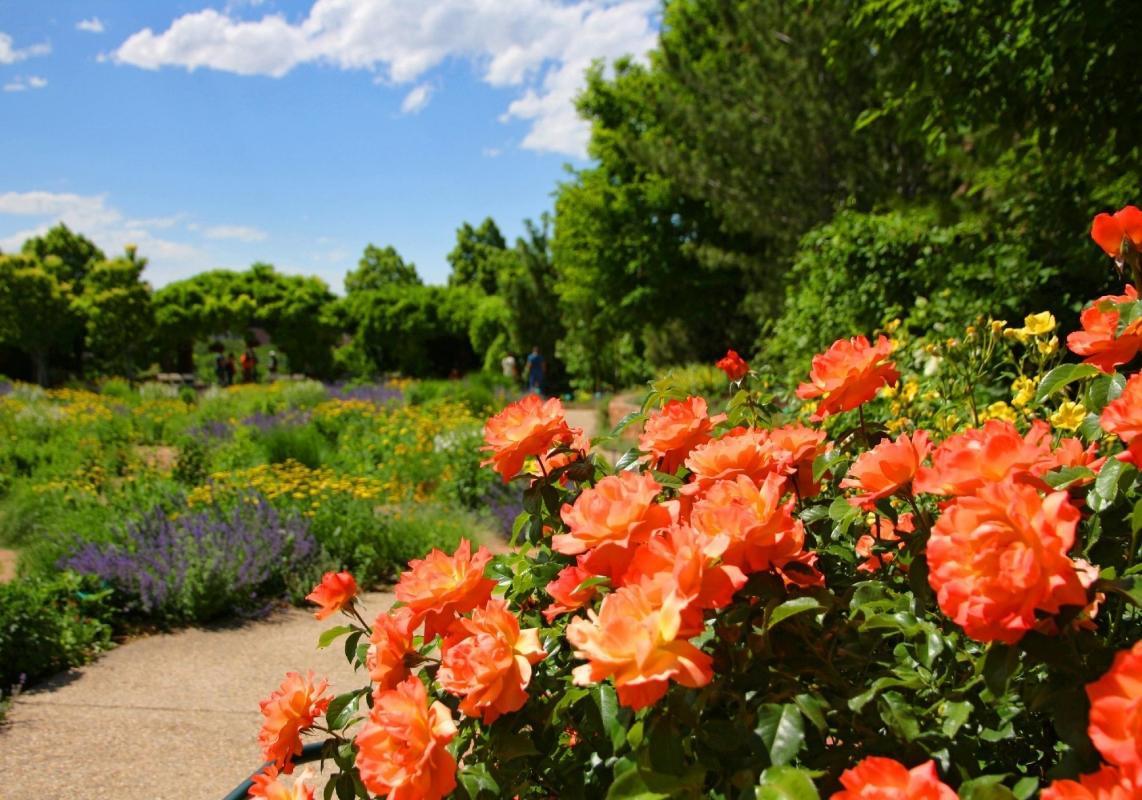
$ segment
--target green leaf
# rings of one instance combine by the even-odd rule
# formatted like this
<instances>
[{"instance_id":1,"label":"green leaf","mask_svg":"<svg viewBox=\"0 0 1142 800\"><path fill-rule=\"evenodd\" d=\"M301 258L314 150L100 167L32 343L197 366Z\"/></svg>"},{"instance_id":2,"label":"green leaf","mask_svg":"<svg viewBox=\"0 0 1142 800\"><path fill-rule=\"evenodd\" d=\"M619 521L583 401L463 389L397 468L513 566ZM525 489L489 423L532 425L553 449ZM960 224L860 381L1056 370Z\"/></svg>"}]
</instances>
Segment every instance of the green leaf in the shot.
<instances>
[{"instance_id":1,"label":"green leaf","mask_svg":"<svg viewBox=\"0 0 1142 800\"><path fill-rule=\"evenodd\" d=\"M602 723L602 727L609 737L614 751L618 751L625 743L627 734L625 726L620 718L620 709L614 687L608 683L600 683L595 686L591 693L599 712Z\"/></svg>"},{"instance_id":2,"label":"green leaf","mask_svg":"<svg viewBox=\"0 0 1142 800\"><path fill-rule=\"evenodd\" d=\"M510 545L513 549L517 544L520 533L530 520L532 516L526 511L521 511L517 516L512 527Z\"/></svg>"},{"instance_id":3,"label":"green leaf","mask_svg":"<svg viewBox=\"0 0 1142 800\"><path fill-rule=\"evenodd\" d=\"M642 454L639 450L632 448L623 454L615 464L615 473L632 469L638 462Z\"/></svg>"},{"instance_id":4,"label":"green leaf","mask_svg":"<svg viewBox=\"0 0 1142 800\"><path fill-rule=\"evenodd\" d=\"M1063 364L1051 370L1044 376L1037 389L1035 398L1037 403L1042 403L1050 396L1070 383L1079 380L1100 375L1101 371L1097 368L1088 364L1076 363L1078 364Z\"/></svg>"},{"instance_id":5,"label":"green leaf","mask_svg":"<svg viewBox=\"0 0 1142 800\"><path fill-rule=\"evenodd\" d=\"M612 430L611 434L616 436L636 421L642 421L646 419L647 415L641 411L636 410L628 413L622 418Z\"/></svg>"},{"instance_id":6,"label":"green leaf","mask_svg":"<svg viewBox=\"0 0 1142 800\"><path fill-rule=\"evenodd\" d=\"M801 713L795 704L765 704L759 708L756 732L762 740L769 754L771 765L783 765L792 761L800 750L804 740L804 728Z\"/></svg>"},{"instance_id":7,"label":"green leaf","mask_svg":"<svg viewBox=\"0 0 1142 800\"><path fill-rule=\"evenodd\" d=\"M804 717L808 719L819 731L825 732L827 728L825 713L827 706L826 701L817 695L804 693L794 697L794 701Z\"/></svg>"},{"instance_id":8,"label":"green leaf","mask_svg":"<svg viewBox=\"0 0 1142 800\"><path fill-rule=\"evenodd\" d=\"M493 797L500 796L500 787L490 774L486 765L481 763L477 763L460 771L457 775L457 781L471 800L477 800L484 792Z\"/></svg>"},{"instance_id":9,"label":"green leaf","mask_svg":"<svg viewBox=\"0 0 1142 800\"><path fill-rule=\"evenodd\" d=\"M1120 396L1125 384L1125 377L1119 373L1111 373L1113 374L1100 376L1089 383L1083 405L1089 410L1097 414L1110 402Z\"/></svg>"},{"instance_id":10,"label":"green leaf","mask_svg":"<svg viewBox=\"0 0 1142 800\"><path fill-rule=\"evenodd\" d=\"M884 693L880 699L880 715L885 724L901 739L905 741L913 741L920 736L921 730L919 722L916 718L914 710L901 693L892 691Z\"/></svg>"},{"instance_id":11,"label":"green leaf","mask_svg":"<svg viewBox=\"0 0 1142 800\"><path fill-rule=\"evenodd\" d=\"M326 712L326 718L329 729L337 730L343 728L357 711L360 695L360 691L353 691L336 696L331 700Z\"/></svg>"},{"instance_id":12,"label":"green leaf","mask_svg":"<svg viewBox=\"0 0 1142 800\"><path fill-rule=\"evenodd\" d=\"M1068 488L1076 482L1093 478L1095 474L1086 466L1070 466L1048 473L1043 476L1045 482L1054 489L1059 490Z\"/></svg>"},{"instance_id":13,"label":"green leaf","mask_svg":"<svg viewBox=\"0 0 1142 800\"><path fill-rule=\"evenodd\" d=\"M664 800L670 797L670 792L655 791L651 786L651 782L662 782L662 776L658 776L659 780L655 781L653 773L640 769L634 761L624 758L617 761L615 765L615 778L606 795L606 800Z\"/></svg>"},{"instance_id":14,"label":"green leaf","mask_svg":"<svg viewBox=\"0 0 1142 800\"><path fill-rule=\"evenodd\" d=\"M987 775L962 783L958 793L960 800L1016 800L1015 795L1006 787L1001 784L1005 776Z\"/></svg>"},{"instance_id":15,"label":"green leaf","mask_svg":"<svg viewBox=\"0 0 1142 800\"><path fill-rule=\"evenodd\" d=\"M519 733L509 732L503 729L493 727L491 740L497 759L503 762L508 762L517 758L540 754L532 736Z\"/></svg>"},{"instance_id":16,"label":"green leaf","mask_svg":"<svg viewBox=\"0 0 1142 800\"><path fill-rule=\"evenodd\" d=\"M1103 465L1099 472L1093 488L1088 494L1087 500L1091 510L1097 513L1106 510L1113 502L1116 497L1118 489L1118 484L1127 466L1123 462L1110 458Z\"/></svg>"},{"instance_id":17,"label":"green leaf","mask_svg":"<svg viewBox=\"0 0 1142 800\"><path fill-rule=\"evenodd\" d=\"M341 636L355 630L350 626L345 625L343 626L338 626L328 629L321 633L318 640L318 648L323 649L327 647L334 641Z\"/></svg>"},{"instance_id":18,"label":"green leaf","mask_svg":"<svg viewBox=\"0 0 1142 800\"><path fill-rule=\"evenodd\" d=\"M761 775L756 794L756 800L819 800L819 795L809 773L804 770L787 766L773 766L766 769Z\"/></svg>"},{"instance_id":19,"label":"green leaf","mask_svg":"<svg viewBox=\"0 0 1142 800\"><path fill-rule=\"evenodd\" d=\"M1007 685L1019 664L1019 651L1015 648L995 641L989 648L985 656L983 667L983 675L986 686L995 696L1002 696L1006 691Z\"/></svg>"},{"instance_id":20,"label":"green leaf","mask_svg":"<svg viewBox=\"0 0 1142 800\"><path fill-rule=\"evenodd\" d=\"M345 641L344 650L346 661L353 662L360 639L364 634L364 630L356 630L348 636Z\"/></svg>"},{"instance_id":21,"label":"green leaf","mask_svg":"<svg viewBox=\"0 0 1142 800\"><path fill-rule=\"evenodd\" d=\"M824 610L823 606L814 598L809 596L804 596L785 601L772 610L766 626L767 630L771 629L784 620L803 613Z\"/></svg>"},{"instance_id":22,"label":"green leaf","mask_svg":"<svg viewBox=\"0 0 1142 800\"><path fill-rule=\"evenodd\" d=\"M965 701L944 701L939 708L943 721L941 728L944 735L949 738L954 738L959 729L967 722L973 710L972 704Z\"/></svg>"}]
</instances>

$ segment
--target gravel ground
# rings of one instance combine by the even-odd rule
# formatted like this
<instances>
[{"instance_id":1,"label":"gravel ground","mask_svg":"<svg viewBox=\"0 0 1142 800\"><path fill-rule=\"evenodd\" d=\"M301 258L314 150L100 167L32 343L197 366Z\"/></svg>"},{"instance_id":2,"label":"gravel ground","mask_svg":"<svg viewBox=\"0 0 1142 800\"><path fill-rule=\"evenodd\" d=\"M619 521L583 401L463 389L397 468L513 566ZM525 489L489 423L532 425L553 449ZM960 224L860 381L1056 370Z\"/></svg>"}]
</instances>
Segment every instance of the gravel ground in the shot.
<instances>
[{"instance_id":1,"label":"gravel ground","mask_svg":"<svg viewBox=\"0 0 1142 800\"><path fill-rule=\"evenodd\" d=\"M321 652L316 649L317 635L336 620L316 621L310 612L287 608L261 621L149 636L118 647L88 666L59 676L19 695L0 730L0 800L185 800L222 798L262 763L256 740L260 719L257 702L276 688L287 671L312 669L328 676L334 693L362 686L368 677L353 674L338 645ZM367 620L393 602L391 595L377 593L362 598Z\"/></svg>"}]
</instances>

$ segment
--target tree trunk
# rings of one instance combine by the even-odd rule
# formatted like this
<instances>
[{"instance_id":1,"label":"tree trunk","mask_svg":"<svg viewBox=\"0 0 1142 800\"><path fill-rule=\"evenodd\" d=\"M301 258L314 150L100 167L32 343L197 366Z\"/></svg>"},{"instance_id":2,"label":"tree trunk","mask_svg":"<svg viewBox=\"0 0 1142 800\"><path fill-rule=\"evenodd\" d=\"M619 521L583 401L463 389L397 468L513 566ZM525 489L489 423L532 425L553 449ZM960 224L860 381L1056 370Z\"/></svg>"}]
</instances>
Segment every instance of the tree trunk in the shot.
<instances>
[{"instance_id":1,"label":"tree trunk","mask_svg":"<svg viewBox=\"0 0 1142 800\"><path fill-rule=\"evenodd\" d=\"M36 383L43 387L48 386L48 359L46 350L41 350L37 349L30 353L33 362L34 378Z\"/></svg>"}]
</instances>

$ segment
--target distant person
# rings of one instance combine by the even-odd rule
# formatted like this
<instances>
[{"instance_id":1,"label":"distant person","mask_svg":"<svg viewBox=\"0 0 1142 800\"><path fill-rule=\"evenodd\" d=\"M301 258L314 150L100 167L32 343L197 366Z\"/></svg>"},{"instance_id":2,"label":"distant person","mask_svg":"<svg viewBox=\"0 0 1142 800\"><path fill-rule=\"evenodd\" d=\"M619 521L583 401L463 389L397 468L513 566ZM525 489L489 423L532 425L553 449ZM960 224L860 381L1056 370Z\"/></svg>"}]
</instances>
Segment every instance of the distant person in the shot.
<instances>
[{"instance_id":1,"label":"distant person","mask_svg":"<svg viewBox=\"0 0 1142 800\"><path fill-rule=\"evenodd\" d=\"M268 367L269 377L271 381L275 380L276 378L279 367L279 361L275 350L271 350L269 354Z\"/></svg>"},{"instance_id":2,"label":"distant person","mask_svg":"<svg viewBox=\"0 0 1142 800\"><path fill-rule=\"evenodd\" d=\"M218 384L221 386L227 385L227 381L226 360L223 352L219 351L215 356L215 371Z\"/></svg>"},{"instance_id":3,"label":"distant person","mask_svg":"<svg viewBox=\"0 0 1142 800\"><path fill-rule=\"evenodd\" d=\"M252 383L256 381L256 374L257 358L252 348L247 347L241 358L242 377L244 383Z\"/></svg>"},{"instance_id":4,"label":"distant person","mask_svg":"<svg viewBox=\"0 0 1142 800\"><path fill-rule=\"evenodd\" d=\"M225 385L229 386L233 384L235 379L236 371L235 359L232 353L227 353L224 363L225 379Z\"/></svg>"},{"instance_id":5,"label":"distant person","mask_svg":"<svg viewBox=\"0 0 1142 800\"><path fill-rule=\"evenodd\" d=\"M543 384L545 372L545 361L538 346L534 346L531 353L527 358L527 379L529 392L533 392L541 395L543 392Z\"/></svg>"},{"instance_id":6,"label":"distant person","mask_svg":"<svg viewBox=\"0 0 1142 800\"><path fill-rule=\"evenodd\" d=\"M501 366L503 375L514 383L517 383L519 379L519 369L517 360L513 354L507 353L501 361Z\"/></svg>"}]
</instances>

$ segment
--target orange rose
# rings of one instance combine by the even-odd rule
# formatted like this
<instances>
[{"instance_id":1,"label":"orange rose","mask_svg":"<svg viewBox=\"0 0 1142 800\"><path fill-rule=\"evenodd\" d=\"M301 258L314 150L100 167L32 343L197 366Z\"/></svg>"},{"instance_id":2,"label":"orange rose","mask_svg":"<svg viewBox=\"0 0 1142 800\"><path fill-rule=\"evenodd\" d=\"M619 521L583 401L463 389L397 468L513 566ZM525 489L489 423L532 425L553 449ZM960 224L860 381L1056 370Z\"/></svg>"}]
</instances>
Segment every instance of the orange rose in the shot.
<instances>
[{"instance_id":1,"label":"orange rose","mask_svg":"<svg viewBox=\"0 0 1142 800\"><path fill-rule=\"evenodd\" d=\"M894 525L888 518L880 518L878 527L873 525L870 532L861 536L855 546L855 553L865 560L856 567L857 571L873 573L895 560L896 554L893 550L901 550L905 544L897 534L898 531L908 533L915 531L913 514L902 514ZM887 543L896 543L895 548L876 553L876 544L883 545Z\"/></svg>"},{"instance_id":2,"label":"orange rose","mask_svg":"<svg viewBox=\"0 0 1142 800\"><path fill-rule=\"evenodd\" d=\"M347 570L339 573L329 572L325 573L321 581L305 599L320 606L315 613L316 619L323 620L353 603L358 592L358 588L354 578Z\"/></svg>"},{"instance_id":3,"label":"orange rose","mask_svg":"<svg viewBox=\"0 0 1142 800\"><path fill-rule=\"evenodd\" d=\"M935 526L927 546L930 580L942 611L977 641L1000 641L1012 645L1037 624L1037 611L1055 615L1063 605L1086 606L1086 592L1068 552L1073 545L1079 511L1069 502L1066 492L1055 492L1044 498L1031 486L1007 481L983 486L977 495L958 498L949 504Z\"/></svg>"},{"instance_id":4,"label":"orange rose","mask_svg":"<svg viewBox=\"0 0 1142 800\"><path fill-rule=\"evenodd\" d=\"M508 406L487 421L484 428L485 446L481 449L490 452L490 458L480 465L490 465L502 476L505 483L520 473L526 459L530 457L541 458L557 444L571 442L573 434L566 421L562 404L558 398L551 398L544 402L538 395L530 394Z\"/></svg>"},{"instance_id":5,"label":"orange rose","mask_svg":"<svg viewBox=\"0 0 1142 800\"><path fill-rule=\"evenodd\" d=\"M1038 419L1025 436L1021 436L1013 425L1007 421L995 419L986 422L982 428L968 430L950 437L934 450L931 467L919 466L913 484L915 492L951 496L972 494L985 484L998 482L1010 476L1023 480L1040 475L1053 468L1055 463L1050 448L1050 428Z\"/></svg>"},{"instance_id":6,"label":"orange rose","mask_svg":"<svg viewBox=\"0 0 1142 800\"><path fill-rule=\"evenodd\" d=\"M685 525L676 525L668 530L658 532L644 545L639 548L622 580L623 585L640 584L649 597L663 597L671 591L687 603L687 611L696 612L683 622L683 628L697 627L689 635L697 635L701 629L701 610L725 607L729 604L734 593L746 583L747 578L740 568L729 564L717 563L724 549L725 541L713 541Z\"/></svg>"},{"instance_id":7,"label":"orange rose","mask_svg":"<svg viewBox=\"0 0 1142 800\"><path fill-rule=\"evenodd\" d=\"M259 735L259 742L265 758L288 773L292 771L291 758L302 753L301 734L313 725L316 718L325 713L332 697L327 695L328 681L324 678L317 680L312 670L304 677L296 672L288 673L278 689L259 704L264 719Z\"/></svg>"},{"instance_id":8,"label":"orange rose","mask_svg":"<svg viewBox=\"0 0 1142 800\"><path fill-rule=\"evenodd\" d=\"M1114 214L1100 213L1093 219L1090 237L1111 257L1119 261L1123 256L1127 244L1136 251L1142 250L1142 212L1134 206L1126 206Z\"/></svg>"},{"instance_id":9,"label":"orange rose","mask_svg":"<svg viewBox=\"0 0 1142 800\"><path fill-rule=\"evenodd\" d=\"M1118 436L1130 449L1121 458L1142 467L1142 400L1142 374L1136 374L1128 380L1121 395L1105 406L1100 415L1100 423L1103 429Z\"/></svg>"},{"instance_id":10,"label":"orange rose","mask_svg":"<svg viewBox=\"0 0 1142 800\"><path fill-rule=\"evenodd\" d=\"M409 677L395 688L379 693L368 717L361 726L355 738L357 748L356 765L363 783L370 792L395 800L441 800L455 788L456 761L446 747L458 732L449 709L439 701L429 705L425 687L417 677Z\"/></svg>"},{"instance_id":11,"label":"orange rose","mask_svg":"<svg viewBox=\"0 0 1142 800\"><path fill-rule=\"evenodd\" d=\"M555 601L542 612L549 625L556 616L587 606L598 595L598 587L593 585L585 588L580 588L584 581L595 576L584 568L578 562L574 565L566 567L558 573L557 578L546 585L545 590Z\"/></svg>"},{"instance_id":12,"label":"orange rose","mask_svg":"<svg viewBox=\"0 0 1142 800\"><path fill-rule=\"evenodd\" d=\"M1070 333L1067 338L1067 346L1074 353L1084 357L1084 363L1091 364L1106 373L1113 372L1115 367L1132 361L1142 346L1142 319L1133 320L1120 334L1118 330L1120 315L1117 305L1138 300L1138 293L1132 285L1126 285L1124 295L1099 297L1079 315L1082 330Z\"/></svg>"},{"instance_id":13,"label":"orange rose","mask_svg":"<svg viewBox=\"0 0 1142 800\"><path fill-rule=\"evenodd\" d=\"M894 364L887 360L893 348L887 337L881 335L874 346L863 336L837 340L825 353L814 356L808 382L801 384L797 390L797 396L803 399L821 398L815 414L809 418L818 422L830 415L854 409L873 398L880 387L895 384L899 379L899 374Z\"/></svg>"},{"instance_id":14,"label":"orange rose","mask_svg":"<svg viewBox=\"0 0 1142 800\"><path fill-rule=\"evenodd\" d=\"M592 488L585 489L572 505L564 504L560 515L569 528L568 533L552 536L552 550L569 555L587 553L583 566L592 573L617 577L626 568L634 547L646 541L653 531L670 526L676 517L676 504L658 504L655 499L662 488L651 475L625 471L617 475L605 477Z\"/></svg>"},{"instance_id":15,"label":"orange rose","mask_svg":"<svg viewBox=\"0 0 1142 800\"><path fill-rule=\"evenodd\" d=\"M1085 688L1090 702L1088 735L1104 759L1117 767L1138 786L1142 788L1142 640L1128 650L1119 652L1108 671L1098 680Z\"/></svg>"},{"instance_id":16,"label":"orange rose","mask_svg":"<svg viewBox=\"0 0 1142 800\"><path fill-rule=\"evenodd\" d=\"M782 454L771 444L769 433L763 430L738 427L721 437L696 448L685 461L685 465L691 472L691 481L681 491L688 496L698 496L720 481L734 480L739 476L745 476L755 483L761 483L766 476L782 468L779 458Z\"/></svg>"},{"instance_id":17,"label":"orange rose","mask_svg":"<svg viewBox=\"0 0 1142 800\"><path fill-rule=\"evenodd\" d=\"M590 685L609 677L613 678L620 703L636 710L653 704L666 693L670 681L694 688L706 685L713 677L711 657L680 636L684 601L671 593L656 604L642 587L633 585L621 588L604 598L599 613L588 610L589 619L575 618L567 625L566 636L575 649L575 656L589 662L574 669L573 678L576 685Z\"/></svg>"},{"instance_id":18,"label":"orange rose","mask_svg":"<svg viewBox=\"0 0 1142 800\"><path fill-rule=\"evenodd\" d=\"M731 382L737 382L744 378L748 373L749 369L748 363L733 349L729 349L724 357L716 362L715 366L723 371Z\"/></svg>"},{"instance_id":19,"label":"orange rose","mask_svg":"<svg viewBox=\"0 0 1142 800\"><path fill-rule=\"evenodd\" d=\"M314 800L314 789L305 782L313 777L313 772L308 768L297 777L292 786L288 786L283 782L279 780L279 772L276 766L271 765L263 772L251 778L253 785L249 792L249 798L262 798L266 800Z\"/></svg>"},{"instance_id":20,"label":"orange rose","mask_svg":"<svg viewBox=\"0 0 1142 800\"><path fill-rule=\"evenodd\" d=\"M774 460L781 465L781 470L790 477L791 484L800 499L815 497L820 491L820 484L813 479L813 468L816 458L826 452L825 440L826 436L825 432L794 424L774 429L769 432L769 442Z\"/></svg>"},{"instance_id":21,"label":"orange rose","mask_svg":"<svg viewBox=\"0 0 1142 800\"><path fill-rule=\"evenodd\" d=\"M1135 784L1113 766L1105 766L1097 772L1080 776L1078 781L1068 780L1056 780L1041 791L1040 800L1137 800L1142 791L1135 788Z\"/></svg>"},{"instance_id":22,"label":"orange rose","mask_svg":"<svg viewBox=\"0 0 1142 800\"><path fill-rule=\"evenodd\" d=\"M801 553L804 545L804 531L801 521L792 517L793 500L781 503L784 480L781 475L769 474L759 487L743 475L732 481L721 481L713 485L704 498L696 503L691 513L691 524L695 530L722 551L723 561L750 573L781 566Z\"/></svg>"},{"instance_id":23,"label":"orange rose","mask_svg":"<svg viewBox=\"0 0 1142 800\"><path fill-rule=\"evenodd\" d=\"M492 554L482 545L475 555L471 555L471 542L463 539L453 556L448 556L436 548L423 559L409 561L409 571L402 573L394 591L398 600L406 604L418 620L423 619L425 623L424 636L426 642L446 632L457 615L470 611L488 601L496 581L484 577L484 570Z\"/></svg>"},{"instance_id":24,"label":"orange rose","mask_svg":"<svg viewBox=\"0 0 1142 800\"><path fill-rule=\"evenodd\" d=\"M690 396L685 401L673 400L649 415L639 439L639 448L648 454L646 459L659 470L666 473L674 473L694 448L709 441L714 425L725 419L725 415L718 415L713 418L709 417L707 403L703 398Z\"/></svg>"},{"instance_id":25,"label":"orange rose","mask_svg":"<svg viewBox=\"0 0 1142 800\"><path fill-rule=\"evenodd\" d=\"M376 684L374 692L389 690L406 679L411 674L406 662L406 656L414 651L412 646L413 632L416 622L414 615L407 606L391 612L378 615L373 626L366 658L366 667L369 672L371 681Z\"/></svg>"},{"instance_id":26,"label":"orange rose","mask_svg":"<svg viewBox=\"0 0 1142 800\"><path fill-rule=\"evenodd\" d=\"M911 769L891 758L869 756L841 774L840 781L845 790L833 794L830 800L957 800L956 792L940 780L935 768L934 761L930 760Z\"/></svg>"},{"instance_id":27,"label":"orange rose","mask_svg":"<svg viewBox=\"0 0 1142 800\"><path fill-rule=\"evenodd\" d=\"M583 460L590 449L591 445L590 440L582 428L571 428L572 439L568 444L569 450L548 455L543 462L543 469L536 468L531 474L537 477L542 477L544 469L548 474L567 465ZM560 479L561 483L566 484L567 477L565 473Z\"/></svg>"},{"instance_id":28,"label":"orange rose","mask_svg":"<svg viewBox=\"0 0 1142 800\"><path fill-rule=\"evenodd\" d=\"M840 487L861 489L865 493L850 498L850 503L865 508L873 508L878 500L891 496L909 487L920 466L931 450L931 444L927 433L921 430L910 436L902 434L894 441L885 439L872 449L860 455L850 468Z\"/></svg>"},{"instance_id":29,"label":"orange rose","mask_svg":"<svg viewBox=\"0 0 1142 800\"><path fill-rule=\"evenodd\" d=\"M538 637L538 628L520 631L518 619L508 610L504 600L492 600L482 609L474 609L470 619L460 619L457 624L458 639L450 638L436 679L445 691L463 698L458 708L469 717L480 716L485 724L490 724L503 714L519 710L525 704L533 665L546 656Z\"/></svg>"}]
</instances>

